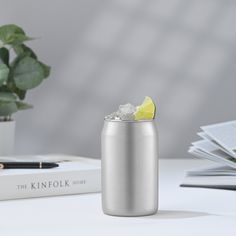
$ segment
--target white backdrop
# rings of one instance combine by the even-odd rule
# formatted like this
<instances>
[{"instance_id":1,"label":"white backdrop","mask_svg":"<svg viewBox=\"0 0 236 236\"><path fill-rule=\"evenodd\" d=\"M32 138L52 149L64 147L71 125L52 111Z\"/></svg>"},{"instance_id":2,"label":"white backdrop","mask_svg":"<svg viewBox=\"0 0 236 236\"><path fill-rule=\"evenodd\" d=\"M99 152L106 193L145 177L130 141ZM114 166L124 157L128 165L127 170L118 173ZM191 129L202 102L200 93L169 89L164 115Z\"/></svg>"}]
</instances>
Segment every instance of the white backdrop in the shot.
<instances>
[{"instance_id":1,"label":"white backdrop","mask_svg":"<svg viewBox=\"0 0 236 236\"><path fill-rule=\"evenodd\" d=\"M235 119L236 81L235 61L236 37L235 21L236 1L210 0L111 0L63 0L52 1L42 0L38 1L26 0L0 0L0 24L14 23L22 26L29 35L41 38L30 43L42 60L53 67L50 79L46 80L40 87L29 92L27 97L27 101L34 104L35 109L19 113L14 117L17 121L16 151L20 154L29 153L39 153L60 152L100 158L100 134L104 116L117 109L117 105L129 102L136 104L140 103L145 95L152 96L157 103L158 121L160 136L160 152L162 158L177 158L188 157L186 151L189 143L197 138L195 134L200 125L221 121Z\"/></svg>"}]
</instances>

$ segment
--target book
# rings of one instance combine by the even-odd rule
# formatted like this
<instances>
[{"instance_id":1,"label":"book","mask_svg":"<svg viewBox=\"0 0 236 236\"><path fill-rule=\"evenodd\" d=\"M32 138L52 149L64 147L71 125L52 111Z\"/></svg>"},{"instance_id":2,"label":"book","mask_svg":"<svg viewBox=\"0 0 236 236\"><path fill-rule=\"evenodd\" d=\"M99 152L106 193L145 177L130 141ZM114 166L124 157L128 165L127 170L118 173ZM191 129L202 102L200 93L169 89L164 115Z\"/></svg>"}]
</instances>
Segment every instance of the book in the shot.
<instances>
[{"instance_id":1,"label":"book","mask_svg":"<svg viewBox=\"0 0 236 236\"><path fill-rule=\"evenodd\" d=\"M204 126L201 127L201 132L197 133L201 140L196 141L192 143L190 147L188 152L196 157L205 159L213 161L217 165L210 168L188 171L182 184L180 185L183 187L204 187L226 189L232 189L236 190L236 120L221 123Z\"/></svg>"},{"instance_id":2,"label":"book","mask_svg":"<svg viewBox=\"0 0 236 236\"><path fill-rule=\"evenodd\" d=\"M59 163L59 167L50 169L5 169L0 171L0 200L41 197L77 194L99 192L101 191L101 161L93 159L81 157L64 155L37 155L35 156L2 157L1 156L0 161L34 161L39 162L47 161Z\"/></svg>"},{"instance_id":3,"label":"book","mask_svg":"<svg viewBox=\"0 0 236 236\"><path fill-rule=\"evenodd\" d=\"M236 190L236 171L235 169L228 166L220 166L216 167L208 168L203 169L188 171L185 178L183 182L180 186L183 187L195 187L208 188L219 189L232 190Z\"/></svg>"}]
</instances>

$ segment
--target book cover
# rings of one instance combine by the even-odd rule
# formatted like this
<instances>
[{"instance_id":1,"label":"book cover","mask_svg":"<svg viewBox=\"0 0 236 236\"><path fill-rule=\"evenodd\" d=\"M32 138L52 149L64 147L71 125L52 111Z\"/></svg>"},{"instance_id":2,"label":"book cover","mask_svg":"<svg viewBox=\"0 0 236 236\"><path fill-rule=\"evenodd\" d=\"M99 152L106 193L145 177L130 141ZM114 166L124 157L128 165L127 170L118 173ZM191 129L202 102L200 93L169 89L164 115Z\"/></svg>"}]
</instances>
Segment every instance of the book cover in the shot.
<instances>
[{"instance_id":1,"label":"book cover","mask_svg":"<svg viewBox=\"0 0 236 236\"><path fill-rule=\"evenodd\" d=\"M189 171L188 171L183 182L180 186L183 187L196 187L222 189L232 190L236 190L236 173L235 169L228 166L216 166L218 167L214 167L208 168Z\"/></svg>"},{"instance_id":2,"label":"book cover","mask_svg":"<svg viewBox=\"0 0 236 236\"><path fill-rule=\"evenodd\" d=\"M101 190L101 164L100 160L73 156L54 155L52 156L34 156L33 161L54 161L59 162L59 167L50 169L6 169L0 171L0 200L41 197L64 195L98 192ZM19 161L32 161L32 157L20 157L22 158L14 158ZM6 160L12 159L13 161L14 157L10 158Z\"/></svg>"}]
</instances>

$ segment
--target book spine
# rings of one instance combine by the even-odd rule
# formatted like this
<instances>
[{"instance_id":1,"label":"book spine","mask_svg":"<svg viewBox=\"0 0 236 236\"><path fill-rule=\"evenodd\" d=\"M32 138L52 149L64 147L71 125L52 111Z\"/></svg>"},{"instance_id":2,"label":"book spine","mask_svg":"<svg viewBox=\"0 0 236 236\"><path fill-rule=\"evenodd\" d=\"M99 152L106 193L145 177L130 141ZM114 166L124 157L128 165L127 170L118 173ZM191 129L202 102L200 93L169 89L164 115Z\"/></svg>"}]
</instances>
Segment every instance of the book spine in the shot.
<instances>
[{"instance_id":1,"label":"book spine","mask_svg":"<svg viewBox=\"0 0 236 236\"><path fill-rule=\"evenodd\" d=\"M10 176L1 176L0 181L0 200L16 199L23 198L29 198L51 196L65 195L86 193L97 192L101 191L101 172L99 168L95 170L77 171L58 173L29 174Z\"/></svg>"}]
</instances>

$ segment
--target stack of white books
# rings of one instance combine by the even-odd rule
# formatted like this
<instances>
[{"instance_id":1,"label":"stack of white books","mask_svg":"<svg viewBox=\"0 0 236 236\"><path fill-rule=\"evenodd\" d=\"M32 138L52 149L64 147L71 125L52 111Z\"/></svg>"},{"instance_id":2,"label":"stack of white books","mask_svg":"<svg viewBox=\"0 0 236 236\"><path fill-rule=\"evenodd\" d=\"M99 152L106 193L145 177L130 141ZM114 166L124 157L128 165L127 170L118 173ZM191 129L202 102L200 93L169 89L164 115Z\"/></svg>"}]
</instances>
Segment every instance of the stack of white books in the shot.
<instances>
[{"instance_id":1,"label":"stack of white books","mask_svg":"<svg viewBox=\"0 0 236 236\"><path fill-rule=\"evenodd\" d=\"M197 134L201 137L201 140L192 143L191 147L189 149L189 153L200 158L207 159L217 163L217 165L213 167L197 170L188 171L184 180L181 186L184 187L201 187L210 188L227 189L236 190L236 120L227 122L210 125L201 127L202 131Z\"/></svg>"}]
</instances>

